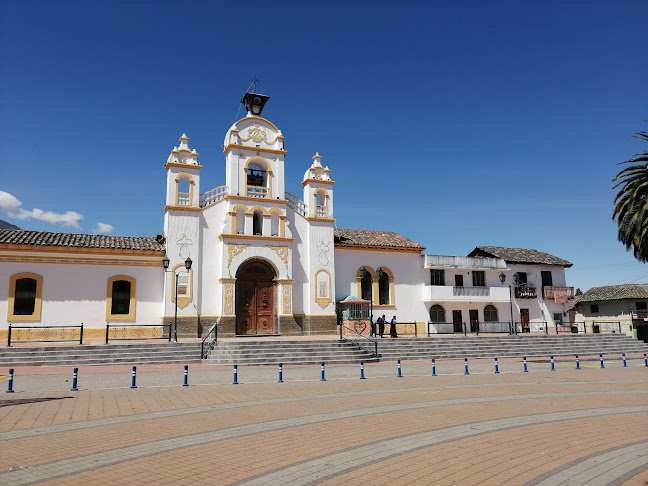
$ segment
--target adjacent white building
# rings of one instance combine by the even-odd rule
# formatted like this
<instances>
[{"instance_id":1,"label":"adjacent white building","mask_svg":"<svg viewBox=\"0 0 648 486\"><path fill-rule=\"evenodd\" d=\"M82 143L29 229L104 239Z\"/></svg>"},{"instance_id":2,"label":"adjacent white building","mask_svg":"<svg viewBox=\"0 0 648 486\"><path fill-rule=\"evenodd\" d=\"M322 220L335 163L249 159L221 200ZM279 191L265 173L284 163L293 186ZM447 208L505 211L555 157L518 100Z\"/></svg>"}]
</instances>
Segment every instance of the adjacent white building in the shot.
<instances>
[{"instance_id":1,"label":"adjacent white building","mask_svg":"<svg viewBox=\"0 0 648 486\"><path fill-rule=\"evenodd\" d=\"M479 246L468 256L423 255L425 248L401 235L386 231L336 228L333 172L318 153L303 168L303 194L295 195L285 192L285 177L300 177L285 172L284 136L279 128L260 115L269 97L247 92L242 101L249 113L230 127L224 137L225 173L221 187L201 188L201 165L198 153L184 133L166 161L167 181L163 233L155 238L122 237L12 230L0 230L0 332L6 333L9 324L38 326L84 324L87 335L100 335L107 324L128 327L131 334L142 336L144 327L177 321L180 336L201 336L216 322L220 335L306 335L335 332L337 326L336 303L352 295L371 302L373 315L417 323L417 332L499 332L509 329L525 332L547 332L567 318L567 299L573 297L573 288L566 287L564 268L572 263L535 250Z\"/></svg>"}]
</instances>

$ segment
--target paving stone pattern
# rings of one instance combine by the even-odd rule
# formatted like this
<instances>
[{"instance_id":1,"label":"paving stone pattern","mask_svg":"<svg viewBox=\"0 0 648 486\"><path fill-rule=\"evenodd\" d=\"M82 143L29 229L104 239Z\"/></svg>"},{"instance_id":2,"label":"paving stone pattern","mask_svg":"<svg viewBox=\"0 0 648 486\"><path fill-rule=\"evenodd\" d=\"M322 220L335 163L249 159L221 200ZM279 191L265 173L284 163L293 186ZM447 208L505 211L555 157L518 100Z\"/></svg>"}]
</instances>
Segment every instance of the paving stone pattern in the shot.
<instances>
[{"instance_id":1,"label":"paving stone pattern","mask_svg":"<svg viewBox=\"0 0 648 486\"><path fill-rule=\"evenodd\" d=\"M293 367L285 384L270 380L276 369L257 369L269 376L253 384L255 368L248 370L248 381L235 386L228 382L181 387L172 365L145 369L150 379L138 388L100 388L127 373L125 368L89 368L79 375L93 386L76 392L59 388L59 379L67 375L63 369L21 370L22 388L0 397L0 485L46 484L50 485L207 484L358 484L543 484L646 484L648 465L648 368L636 361L628 367L563 367L552 373L543 362L526 374L515 367L503 372L494 375L489 362L465 376L458 365L452 373L431 377L425 365L420 376L411 374L397 379L386 364L367 365L367 380L358 379L356 367L340 366L322 383L310 367ZM197 366L196 373L214 373L214 368Z\"/></svg>"}]
</instances>

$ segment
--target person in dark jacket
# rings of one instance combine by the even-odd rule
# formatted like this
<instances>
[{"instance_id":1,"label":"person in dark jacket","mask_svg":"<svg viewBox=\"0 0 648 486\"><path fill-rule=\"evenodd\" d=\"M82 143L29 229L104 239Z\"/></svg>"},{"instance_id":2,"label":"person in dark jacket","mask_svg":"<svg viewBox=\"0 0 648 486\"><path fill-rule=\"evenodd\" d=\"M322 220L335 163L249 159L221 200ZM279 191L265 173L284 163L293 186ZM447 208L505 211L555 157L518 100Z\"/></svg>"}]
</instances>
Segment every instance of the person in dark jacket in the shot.
<instances>
[{"instance_id":1,"label":"person in dark jacket","mask_svg":"<svg viewBox=\"0 0 648 486\"><path fill-rule=\"evenodd\" d=\"M377 322L378 324L378 329L380 338L381 338L385 337L383 336L385 328L385 317L384 315L381 317L379 317Z\"/></svg>"},{"instance_id":2,"label":"person in dark jacket","mask_svg":"<svg viewBox=\"0 0 648 486\"><path fill-rule=\"evenodd\" d=\"M393 316L393 317L390 323L390 335L392 338L396 338L398 337L396 329L396 316Z\"/></svg>"}]
</instances>

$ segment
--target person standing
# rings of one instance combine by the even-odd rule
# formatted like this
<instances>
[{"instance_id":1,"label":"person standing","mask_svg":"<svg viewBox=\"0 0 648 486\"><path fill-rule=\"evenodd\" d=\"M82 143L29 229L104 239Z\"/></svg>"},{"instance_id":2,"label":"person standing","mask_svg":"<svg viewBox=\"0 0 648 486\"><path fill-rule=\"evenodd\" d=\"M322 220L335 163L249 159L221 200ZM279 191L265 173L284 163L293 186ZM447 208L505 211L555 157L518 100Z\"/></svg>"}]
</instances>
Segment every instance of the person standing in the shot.
<instances>
[{"instance_id":1,"label":"person standing","mask_svg":"<svg viewBox=\"0 0 648 486\"><path fill-rule=\"evenodd\" d=\"M385 328L385 324L386 320L385 319L385 315L384 315L378 319L378 323L380 339L381 338L385 337L383 336Z\"/></svg>"},{"instance_id":2,"label":"person standing","mask_svg":"<svg viewBox=\"0 0 648 486\"><path fill-rule=\"evenodd\" d=\"M390 335L392 338L396 338L398 337L396 329L396 316L393 316L393 317L390 323Z\"/></svg>"},{"instance_id":3,"label":"person standing","mask_svg":"<svg viewBox=\"0 0 648 486\"><path fill-rule=\"evenodd\" d=\"M376 335L376 325L373 320L373 316L371 316L370 321L370 337L375 337Z\"/></svg>"}]
</instances>

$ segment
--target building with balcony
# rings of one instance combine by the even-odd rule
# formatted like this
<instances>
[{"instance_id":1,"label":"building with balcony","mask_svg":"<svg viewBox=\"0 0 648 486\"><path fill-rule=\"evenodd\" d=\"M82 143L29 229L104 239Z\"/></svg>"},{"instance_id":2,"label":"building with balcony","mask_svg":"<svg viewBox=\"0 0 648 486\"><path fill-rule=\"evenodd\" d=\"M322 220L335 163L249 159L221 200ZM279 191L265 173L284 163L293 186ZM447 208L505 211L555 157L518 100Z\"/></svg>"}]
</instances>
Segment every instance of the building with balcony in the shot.
<instances>
[{"instance_id":1,"label":"building with balcony","mask_svg":"<svg viewBox=\"0 0 648 486\"><path fill-rule=\"evenodd\" d=\"M216 322L220 335L304 335L335 332L338 320L336 303L352 297L368 304L375 320L383 314L388 321L395 316L399 322L416 322L419 332L500 332L512 329L543 333L567 317L567 303L574 289L566 286L564 269L572 263L536 250L480 246L467 256L423 255L424 247L395 232L336 228L332 172L318 153L296 173L286 173L284 136L279 128L261 115L269 97L253 92L242 97L248 114L227 128L223 145L224 159L223 185L205 190L201 186L202 167L197 150L189 146L189 137L184 133L167 158L163 231L155 238L143 238L0 230L0 335L10 323L21 322L36 326L76 324L82 322L91 330L107 326L148 326L177 321L180 336L201 336ZM304 192L299 196L285 191L285 177L299 178Z\"/></svg>"},{"instance_id":2,"label":"building with balcony","mask_svg":"<svg viewBox=\"0 0 648 486\"><path fill-rule=\"evenodd\" d=\"M596 326L607 325L608 323L619 324L620 331L644 341L648 343L648 284L623 284L618 285L594 287L574 299L570 304L571 320L575 322L585 322L587 326L587 332L594 332Z\"/></svg>"}]
</instances>

